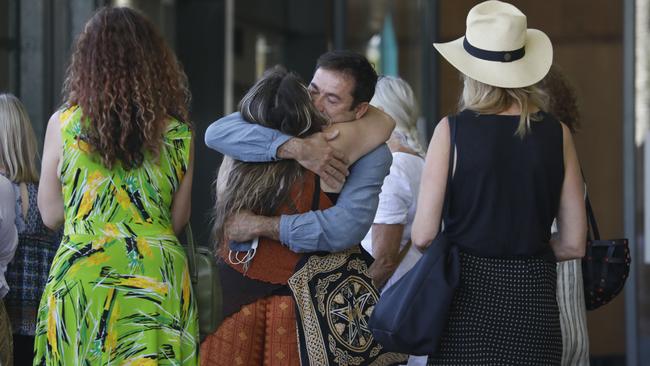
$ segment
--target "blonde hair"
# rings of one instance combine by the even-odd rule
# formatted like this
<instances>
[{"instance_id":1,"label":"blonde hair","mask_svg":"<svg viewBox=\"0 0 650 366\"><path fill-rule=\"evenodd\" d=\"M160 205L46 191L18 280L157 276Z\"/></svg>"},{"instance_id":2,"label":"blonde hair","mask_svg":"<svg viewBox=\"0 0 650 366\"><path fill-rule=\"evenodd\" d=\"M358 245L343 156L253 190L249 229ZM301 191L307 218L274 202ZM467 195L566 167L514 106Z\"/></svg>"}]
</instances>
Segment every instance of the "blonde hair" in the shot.
<instances>
[{"instance_id":1,"label":"blonde hair","mask_svg":"<svg viewBox=\"0 0 650 366\"><path fill-rule=\"evenodd\" d=\"M0 94L0 168L4 169L7 176L12 182L37 182L39 178L37 163L38 154L36 137L31 125L28 115L23 105L18 98L11 94Z\"/></svg>"},{"instance_id":2,"label":"blonde hair","mask_svg":"<svg viewBox=\"0 0 650 366\"><path fill-rule=\"evenodd\" d=\"M421 155L424 156L425 152L419 141L419 135L417 129L417 121L419 114L419 109L412 89L406 81L400 78L389 76L381 76L378 81L375 88L375 93L370 103L374 106L381 108L386 113L391 116L396 123L395 132L399 133L405 137L407 145Z\"/></svg>"},{"instance_id":3,"label":"blonde hair","mask_svg":"<svg viewBox=\"0 0 650 366\"><path fill-rule=\"evenodd\" d=\"M536 120L535 116L530 113L530 107L534 106L544 111L548 111L549 97L546 92L536 85L520 88L502 88L489 85L473 79L463 74L464 85L459 104L459 110L469 109L484 114L496 114L505 111L514 104L520 107L520 121L515 134L522 138L530 131L530 120Z\"/></svg>"}]
</instances>

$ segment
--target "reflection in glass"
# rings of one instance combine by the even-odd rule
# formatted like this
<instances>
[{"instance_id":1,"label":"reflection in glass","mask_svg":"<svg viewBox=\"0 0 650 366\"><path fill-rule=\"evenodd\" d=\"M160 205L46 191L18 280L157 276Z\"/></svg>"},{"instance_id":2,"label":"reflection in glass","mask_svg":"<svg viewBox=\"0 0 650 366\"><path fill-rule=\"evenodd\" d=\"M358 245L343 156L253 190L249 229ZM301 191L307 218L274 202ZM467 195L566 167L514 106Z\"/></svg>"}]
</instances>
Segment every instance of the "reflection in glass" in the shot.
<instances>
[{"instance_id":1,"label":"reflection in glass","mask_svg":"<svg viewBox=\"0 0 650 366\"><path fill-rule=\"evenodd\" d=\"M346 48L365 54L369 61L373 63L378 73L401 77L411 85L419 103L423 103L422 72L422 27L420 21L422 12L426 10L421 1L374 0L356 0L347 2L347 29L345 42ZM418 123L418 129L423 140L421 145L426 146L426 125L436 121L426 121L422 118Z\"/></svg>"}]
</instances>

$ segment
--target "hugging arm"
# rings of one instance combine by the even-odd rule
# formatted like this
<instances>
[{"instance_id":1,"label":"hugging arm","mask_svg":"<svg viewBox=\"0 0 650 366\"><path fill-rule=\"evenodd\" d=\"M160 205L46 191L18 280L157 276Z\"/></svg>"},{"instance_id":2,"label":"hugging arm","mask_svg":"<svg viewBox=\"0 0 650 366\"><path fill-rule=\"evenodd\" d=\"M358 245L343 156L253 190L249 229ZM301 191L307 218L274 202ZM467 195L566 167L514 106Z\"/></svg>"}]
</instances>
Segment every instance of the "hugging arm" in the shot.
<instances>
[{"instance_id":1,"label":"hugging arm","mask_svg":"<svg viewBox=\"0 0 650 366\"><path fill-rule=\"evenodd\" d=\"M335 206L321 211L312 211L301 214L270 217L255 215L249 212L244 212L230 218L226 223L227 237L237 241L247 241L259 236L279 240L295 252L304 252L323 251L334 252L346 249L360 242L364 237L372 224L378 204L380 191L384 178L389 172L392 159L389 149L384 143L351 166L351 172Z\"/></svg>"},{"instance_id":2,"label":"hugging arm","mask_svg":"<svg viewBox=\"0 0 650 366\"><path fill-rule=\"evenodd\" d=\"M342 186L348 173L347 160L342 153L330 146L329 141L336 138L338 132L334 131L327 133L317 133L305 138L299 138L285 135L276 130L245 121L240 113L233 113L214 122L207 129L205 135L205 142L207 146L214 150L238 160L248 162L267 162L282 159L291 159L295 160L304 167L318 175L331 186Z\"/></svg>"},{"instance_id":3,"label":"hugging arm","mask_svg":"<svg viewBox=\"0 0 650 366\"><path fill-rule=\"evenodd\" d=\"M378 197L385 176L389 173L392 157L387 146L383 144L363 157L350 167L350 173L342 190L337 205L326 210L294 215L284 215L280 217L265 217L246 213L228 220L226 224L227 235L234 240L246 241L258 236L263 236L279 240L295 252L304 252L321 250L338 251L360 242L371 226L378 204ZM224 154L246 161L269 161L279 158L283 158L281 145L291 140L303 140L298 144L305 144L306 139L292 138L281 134L277 131L245 122L239 114L235 113L225 117L212 124L206 132L205 141L208 146ZM323 139L323 134L317 134L319 139ZM299 152L293 152L300 158Z\"/></svg>"},{"instance_id":4,"label":"hugging arm","mask_svg":"<svg viewBox=\"0 0 650 366\"><path fill-rule=\"evenodd\" d=\"M325 131L337 131L341 134L329 143L336 149L343 152L349 161L354 162L388 140L395 127L395 121L387 114L375 107L369 106L367 112L358 120L333 124L327 127Z\"/></svg>"},{"instance_id":5,"label":"hugging arm","mask_svg":"<svg viewBox=\"0 0 650 366\"><path fill-rule=\"evenodd\" d=\"M321 211L314 211L297 215L282 215L280 221L280 240L294 252L327 251L334 252L346 249L362 240L372 225L379 201L379 195L384 179L389 172L392 161L392 156L387 146L383 144L360 159L351 166L350 174L335 206Z\"/></svg>"}]
</instances>

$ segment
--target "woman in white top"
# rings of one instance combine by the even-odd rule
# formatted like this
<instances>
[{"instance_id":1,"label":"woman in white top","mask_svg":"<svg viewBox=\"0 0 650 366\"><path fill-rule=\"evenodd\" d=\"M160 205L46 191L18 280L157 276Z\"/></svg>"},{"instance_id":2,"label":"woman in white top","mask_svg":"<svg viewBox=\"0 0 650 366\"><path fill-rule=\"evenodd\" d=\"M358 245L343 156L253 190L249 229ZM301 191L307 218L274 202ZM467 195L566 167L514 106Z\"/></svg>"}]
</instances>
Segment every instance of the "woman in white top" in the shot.
<instances>
[{"instance_id":1,"label":"woman in white top","mask_svg":"<svg viewBox=\"0 0 650 366\"><path fill-rule=\"evenodd\" d=\"M396 126L388 142L393 158L389 175L385 178L380 196L379 204L372 227L362 242L363 247L376 259L369 270L374 283L379 288L386 289L396 281L413 266L421 256L420 252L410 244L411 225L414 218L421 174L424 164L423 156L424 152L418 140L416 125L418 114L417 104L410 86L402 79L389 76L383 76L378 80L371 104L381 109L394 119Z\"/></svg>"},{"instance_id":2,"label":"woman in white top","mask_svg":"<svg viewBox=\"0 0 650 366\"><path fill-rule=\"evenodd\" d=\"M12 259L18 242L18 235L15 223L15 197L14 186L7 178L0 174L0 365L9 365L13 364L12 349L13 349L11 328L7 313L2 300L9 290L5 277L7 266ZM3 168L0 165L0 172Z\"/></svg>"},{"instance_id":3,"label":"woman in white top","mask_svg":"<svg viewBox=\"0 0 650 366\"><path fill-rule=\"evenodd\" d=\"M417 104L412 90L408 83L402 79L389 76L383 76L378 80L371 104L381 109L393 118L396 123L396 127L387 143L393 155L393 160L389 175L385 178L379 198L379 203L372 227L362 242L363 247L376 259L368 270L377 288L387 289L412 268L422 255L410 242L411 227L415 215L421 175L424 165L424 151L419 141L416 125L418 114ZM425 365L428 357L415 357L411 356L408 365Z\"/></svg>"}]
</instances>

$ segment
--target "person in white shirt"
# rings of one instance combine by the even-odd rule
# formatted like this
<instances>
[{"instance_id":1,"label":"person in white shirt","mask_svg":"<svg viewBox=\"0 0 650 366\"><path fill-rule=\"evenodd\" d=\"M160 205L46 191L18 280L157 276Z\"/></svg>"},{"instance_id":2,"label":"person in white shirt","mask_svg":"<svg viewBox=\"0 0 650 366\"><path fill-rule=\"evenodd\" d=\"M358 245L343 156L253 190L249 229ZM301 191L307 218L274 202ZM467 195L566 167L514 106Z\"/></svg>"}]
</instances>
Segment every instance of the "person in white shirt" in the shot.
<instances>
[{"instance_id":1,"label":"person in white shirt","mask_svg":"<svg viewBox=\"0 0 650 366\"><path fill-rule=\"evenodd\" d=\"M362 241L362 246L376 259L368 271L375 285L383 291L392 285L415 265L422 254L410 241L411 226L415 215L421 175L424 165L424 151L419 141L416 125L419 111L413 92L408 83L402 79L383 75L378 81L371 103L392 117L397 124L388 143L393 159L389 175L385 178L379 198L379 205L371 229ZM410 356L408 365L425 365L427 358Z\"/></svg>"},{"instance_id":2,"label":"person in white shirt","mask_svg":"<svg viewBox=\"0 0 650 366\"><path fill-rule=\"evenodd\" d=\"M18 242L18 234L15 222L15 196L14 187L11 182L7 178L0 174L0 365L9 365L13 364L12 349L13 349L12 338L12 333L9 319L2 300L9 290L5 277L7 266L12 259ZM0 165L0 173L3 168Z\"/></svg>"}]
</instances>

